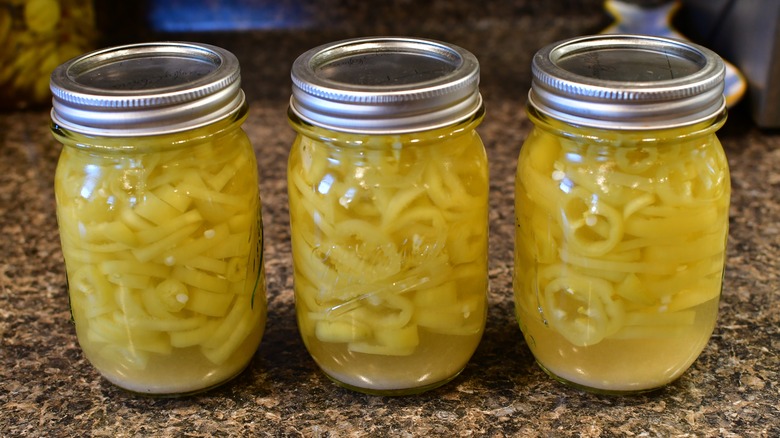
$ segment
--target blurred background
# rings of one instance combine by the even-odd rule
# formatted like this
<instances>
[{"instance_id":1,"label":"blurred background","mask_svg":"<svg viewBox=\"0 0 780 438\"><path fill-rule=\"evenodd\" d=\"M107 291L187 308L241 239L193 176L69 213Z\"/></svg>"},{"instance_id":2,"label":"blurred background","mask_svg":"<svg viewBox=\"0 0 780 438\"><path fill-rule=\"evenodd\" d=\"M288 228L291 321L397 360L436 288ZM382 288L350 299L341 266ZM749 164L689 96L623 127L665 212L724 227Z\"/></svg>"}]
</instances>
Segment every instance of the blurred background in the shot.
<instances>
[{"instance_id":1,"label":"blurred background","mask_svg":"<svg viewBox=\"0 0 780 438\"><path fill-rule=\"evenodd\" d=\"M0 108L7 110L49 106L48 76L52 69L71 57L96 48L152 40L187 40L217 44L234 52L241 62L244 88L250 101L270 99L284 101L289 97L289 68L298 54L317 45L345 38L373 35L399 35L432 38L458 44L478 55L482 70L482 89L485 100L510 99L522 106L530 84L530 58L544 44L579 35L598 33L621 24L639 33L661 31L669 23L686 37L718 52L742 72L748 87L736 110L747 112L759 127L780 128L780 0L510 0L461 1L457 0L371 0L145 0L125 1L103 0L0 0Z\"/></svg>"}]
</instances>

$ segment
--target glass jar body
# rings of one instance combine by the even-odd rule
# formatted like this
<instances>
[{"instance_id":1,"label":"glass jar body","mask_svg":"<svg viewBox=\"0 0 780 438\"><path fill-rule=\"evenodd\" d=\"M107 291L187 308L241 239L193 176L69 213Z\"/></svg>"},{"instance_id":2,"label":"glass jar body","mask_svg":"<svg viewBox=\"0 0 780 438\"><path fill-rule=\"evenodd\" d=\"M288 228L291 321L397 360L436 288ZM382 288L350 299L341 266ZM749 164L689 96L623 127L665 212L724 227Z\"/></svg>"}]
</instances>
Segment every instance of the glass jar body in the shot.
<instances>
[{"instance_id":1,"label":"glass jar body","mask_svg":"<svg viewBox=\"0 0 780 438\"><path fill-rule=\"evenodd\" d=\"M242 115L183 133L131 138L87 137L52 126L55 137L64 144L54 179L58 221L68 280L71 311L79 342L88 360L109 381L132 392L155 395L178 395L202 391L232 379L247 366L261 341L266 319L266 296L262 251L262 229L256 160L252 146L241 127L246 111Z\"/></svg>"},{"instance_id":2,"label":"glass jar body","mask_svg":"<svg viewBox=\"0 0 780 438\"><path fill-rule=\"evenodd\" d=\"M666 385L681 375L699 357L715 326L724 269L730 195L730 183L727 159L715 133L725 120L725 113L695 126L655 131L600 130L569 126L528 110L535 127L521 149L516 176L516 227L514 288L517 318L527 343L539 364L554 378L586 390L611 393L647 391Z\"/></svg>"},{"instance_id":3,"label":"glass jar body","mask_svg":"<svg viewBox=\"0 0 780 438\"><path fill-rule=\"evenodd\" d=\"M312 127L291 115L291 123L299 133L290 151L288 179L297 318L303 341L315 361L330 378L341 385L361 392L392 395L418 393L447 383L461 372L474 352L483 334L487 308L488 172L485 149L475 129L482 118L481 114L468 121L433 131L396 135L363 135L339 133Z\"/></svg>"}]
</instances>

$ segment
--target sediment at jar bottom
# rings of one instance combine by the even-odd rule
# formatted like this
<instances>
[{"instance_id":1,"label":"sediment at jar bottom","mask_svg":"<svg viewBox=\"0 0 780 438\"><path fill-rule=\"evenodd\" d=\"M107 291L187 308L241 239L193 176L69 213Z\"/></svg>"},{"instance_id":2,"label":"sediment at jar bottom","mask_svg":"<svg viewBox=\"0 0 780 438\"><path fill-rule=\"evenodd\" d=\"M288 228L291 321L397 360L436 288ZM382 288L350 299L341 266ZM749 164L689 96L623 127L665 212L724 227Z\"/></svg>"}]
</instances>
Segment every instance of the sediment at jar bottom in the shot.
<instances>
[{"instance_id":1,"label":"sediment at jar bottom","mask_svg":"<svg viewBox=\"0 0 780 438\"><path fill-rule=\"evenodd\" d=\"M693 363L703 350L715 326L718 308L718 299L713 299L690 309L696 313L692 324L680 328L673 333L667 333L664 326L659 326L656 338L606 339L596 344L584 347L574 345L552 328L545 325L538 313L534 315L519 309L518 315L526 342L540 365L554 377L582 388L602 392L642 392L662 387L679 378Z\"/></svg>"},{"instance_id":2,"label":"sediment at jar bottom","mask_svg":"<svg viewBox=\"0 0 780 438\"><path fill-rule=\"evenodd\" d=\"M346 344L320 342L314 337L303 338L311 355L324 373L334 380L358 391L378 394L389 393L395 394L414 393L433 388L450 381L464 369L480 341L482 332L466 336L444 335L420 330L420 343L415 352L407 356L392 356L358 353L349 351Z\"/></svg>"}]
</instances>

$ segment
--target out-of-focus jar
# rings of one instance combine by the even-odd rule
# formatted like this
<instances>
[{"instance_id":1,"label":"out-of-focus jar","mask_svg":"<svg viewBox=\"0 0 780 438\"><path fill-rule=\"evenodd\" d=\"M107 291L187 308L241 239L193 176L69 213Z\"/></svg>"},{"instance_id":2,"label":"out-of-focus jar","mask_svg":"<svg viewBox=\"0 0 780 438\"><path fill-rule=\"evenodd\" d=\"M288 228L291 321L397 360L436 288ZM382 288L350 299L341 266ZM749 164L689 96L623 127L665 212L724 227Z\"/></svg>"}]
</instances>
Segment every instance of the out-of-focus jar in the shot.
<instances>
[{"instance_id":1,"label":"out-of-focus jar","mask_svg":"<svg viewBox=\"0 0 780 438\"><path fill-rule=\"evenodd\" d=\"M418 393L442 385L459 374L476 349L484 329L487 302L488 170L484 146L475 129L485 114L478 88L479 74L477 58L461 48L436 41L404 38L364 38L323 45L298 57L292 68L293 92L288 113L292 127L299 133L289 154L288 181L297 316L300 332L313 359L330 378L342 386L363 392L390 395Z\"/></svg>"},{"instance_id":2,"label":"out-of-focus jar","mask_svg":"<svg viewBox=\"0 0 780 438\"><path fill-rule=\"evenodd\" d=\"M71 58L93 49L97 36L93 4L92 0L0 0L0 109L14 109L48 105L51 98L49 90L49 78L52 72L57 66Z\"/></svg>"},{"instance_id":3,"label":"out-of-focus jar","mask_svg":"<svg viewBox=\"0 0 780 438\"><path fill-rule=\"evenodd\" d=\"M723 92L724 65L718 56L703 47L672 40L638 36L612 35L575 38L544 47L533 58L533 81L527 111L535 126L521 149L516 178L516 239L514 283L517 316L526 340L538 363L554 378L583 389L609 393L639 392L658 388L676 379L695 361L707 343L716 322L724 269L730 194L729 170L725 154L714 132L726 121Z\"/></svg>"},{"instance_id":4,"label":"out-of-focus jar","mask_svg":"<svg viewBox=\"0 0 780 438\"><path fill-rule=\"evenodd\" d=\"M87 359L112 383L134 392L157 395L178 395L202 391L230 380L247 366L261 341L266 319L266 303L258 174L253 147L241 126L248 113L240 82L239 62L231 53L218 47L189 43L149 43L97 50L57 67L50 80L53 93L52 131L63 146L55 177L58 222L67 273L71 310L79 342Z\"/></svg>"}]
</instances>

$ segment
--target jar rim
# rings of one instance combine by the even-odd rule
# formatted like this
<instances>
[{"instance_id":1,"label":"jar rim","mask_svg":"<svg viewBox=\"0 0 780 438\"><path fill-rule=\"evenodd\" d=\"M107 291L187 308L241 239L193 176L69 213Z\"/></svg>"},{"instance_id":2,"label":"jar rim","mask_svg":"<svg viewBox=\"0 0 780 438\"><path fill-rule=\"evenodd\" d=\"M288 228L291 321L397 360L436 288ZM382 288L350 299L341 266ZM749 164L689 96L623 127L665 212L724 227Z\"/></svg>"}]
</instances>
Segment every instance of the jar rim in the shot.
<instances>
[{"instance_id":1,"label":"jar rim","mask_svg":"<svg viewBox=\"0 0 780 438\"><path fill-rule=\"evenodd\" d=\"M483 104L476 112L467 118L459 120L451 124L426 130L403 132L387 132L367 134L363 132L350 132L340 131L314 124L299 117L292 109L288 109L288 122L298 134L341 146L348 147L365 148L367 144L372 143L372 139L377 139L382 137L415 138L409 143L419 146L441 141L441 139L463 135L477 128L483 121L485 114L485 108ZM366 135L371 135L370 139L366 140Z\"/></svg>"},{"instance_id":2,"label":"jar rim","mask_svg":"<svg viewBox=\"0 0 780 438\"><path fill-rule=\"evenodd\" d=\"M698 122L680 126L656 126L643 129L630 128L598 127L575 125L560 120L550 116L534 107L529 105L525 112L536 128L540 128L553 134L573 138L582 138L592 142L598 142L613 143L625 146L632 144L624 141L627 136L632 137L643 143L661 143L676 142L683 138L689 139L713 134L724 125L728 117L728 113L726 109L714 114L709 117ZM613 135L603 135L599 132L620 133L624 134L617 141Z\"/></svg>"}]
</instances>

